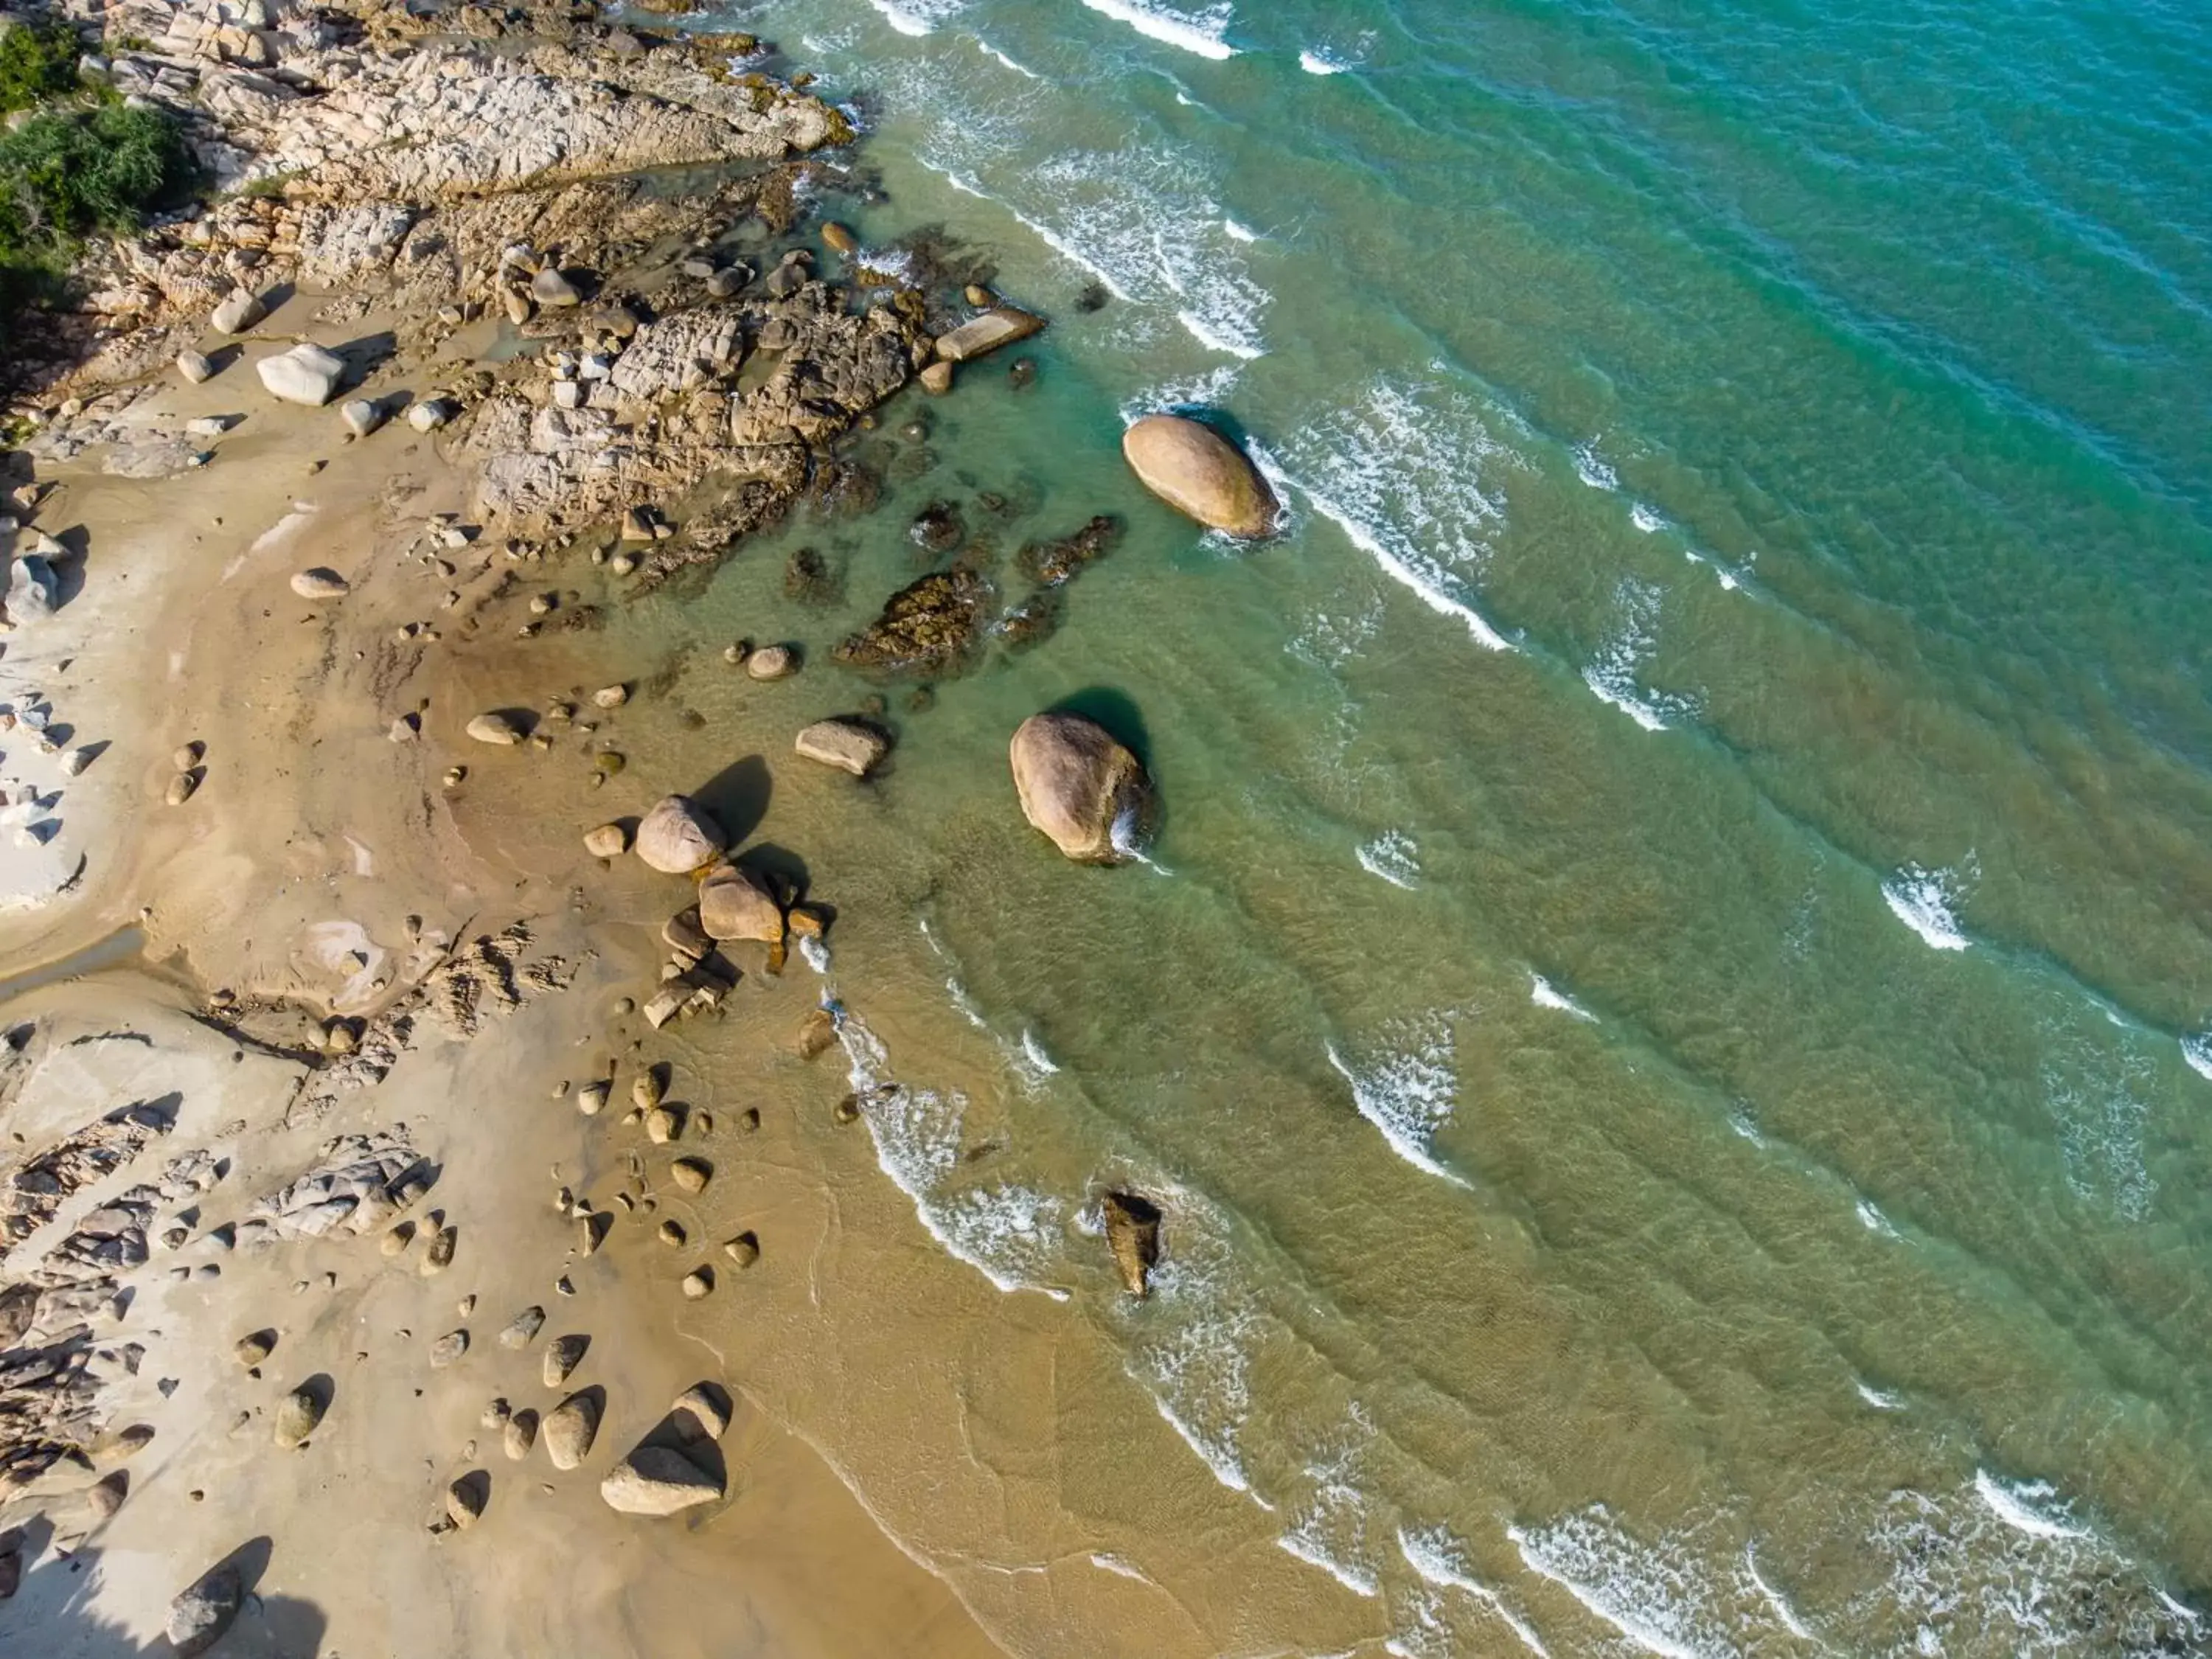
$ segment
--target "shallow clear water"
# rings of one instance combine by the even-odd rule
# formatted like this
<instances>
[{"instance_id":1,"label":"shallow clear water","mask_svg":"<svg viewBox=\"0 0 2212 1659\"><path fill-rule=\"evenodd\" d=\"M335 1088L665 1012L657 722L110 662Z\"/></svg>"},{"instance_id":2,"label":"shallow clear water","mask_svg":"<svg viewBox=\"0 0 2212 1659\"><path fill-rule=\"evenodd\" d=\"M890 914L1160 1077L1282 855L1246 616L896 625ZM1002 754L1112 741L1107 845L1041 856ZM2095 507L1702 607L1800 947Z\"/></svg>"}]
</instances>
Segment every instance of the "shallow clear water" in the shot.
<instances>
[{"instance_id":1,"label":"shallow clear water","mask_svg":"<svg viewBox=\"0 0 2212 1659\"><path fill-rule=\"evenodd\" d=\"M950 1260L1117 1358L1110 1411L1168 1420L1194 1474L1254 1503L1285 1552L1401 1654L2122 1654L2212 1647L2212 1379L2203 1310L2212 1284L2212 450L2203 387L2212 364L2212 24L2184 6L1306 3L1171 8L1162 0L818 0L732 11L865 112L881 204L825 204L877 246L933 226L994 261L1003 292L1051 313L1032 389L971 367L919 445L887 428L867 441L894 479L877 517L797 526L636 627L806 642L808 715L859 702L826 648L921 566L898 526L927 500L957 499L996 553L1113 511L1129 533L1072 588L1061 630L903 708L895 768L866 792L780 777L763 834L797 843L851 915L835 944L855 1077L908 1085L871 1111L878 1173ZM1003 756L1021 717L1076 697L1139 738L1167 809L1153 868L1074 869L1019 823ZM1217 545L1139 495L1117 459L1125 417L1186 400L1230 410L1284 484L1290 526L1262 549ZM1167 1206L1169 1267L1149 1304L1116 1300L1087 1208L1103 1183L1134 1182ZM782 555L804 540L836 555L847 599L827 612L783 598Z\"/></svg>"}]
</instances>

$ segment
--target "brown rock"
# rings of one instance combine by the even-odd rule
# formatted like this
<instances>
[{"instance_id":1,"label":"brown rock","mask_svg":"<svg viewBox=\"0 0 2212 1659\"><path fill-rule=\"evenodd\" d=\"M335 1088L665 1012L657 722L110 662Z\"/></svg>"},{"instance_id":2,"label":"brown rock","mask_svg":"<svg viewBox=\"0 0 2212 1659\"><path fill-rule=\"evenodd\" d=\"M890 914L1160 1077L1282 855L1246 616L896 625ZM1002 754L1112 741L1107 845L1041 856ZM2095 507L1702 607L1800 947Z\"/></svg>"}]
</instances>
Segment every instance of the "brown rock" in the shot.
<instances>
[{"instance_id":1,"label":"brown rock","mask_svg":"<svg viewBox=\"0 0 2212 1659\"><path fill-rule=\"evenodd\" d=\"M1124 456L1142 483L1163 500L1201 524L1243 538L1259 538L1273 532L1279 508L1272 490L1247 457L1209 427L1184 416L1155 413L1139 419L1124 434Z\"/></svg>"},{"instance_id":2,"label":"brown rock","mask_svg":"<svg viewBox=\"0 0 2212 1659\"><path fill-rule=\"evenodd\" d=\"M921 371L918 380L923 390L930 395L939 397L949 394L954 386L954 365L949 362L939 361L930 364Z\"/></svg>"},{"instance_id":3,"label":"brown rock","mask_svg":"<svg viewBox=\"0 0 2212 1659\"><path fill-rule=\"evenodd\" d=\"M751 871L735 866L723 865L710 872L700 888L698 911L702 929L712 939L723 941L754 940L772 944L781 943L784 935L784 918L780 905L763 881Z\"/></svg>"},{"instance_id":4,"label":"brown rock","mask_svg":"<svg viewBox=\"0 0 2212 1659\"><path fill-rule=\"evenodd\" d=\"M1149 1273L1158 1260L1158 1243L1162 1217L1158 1207L1141 1195L1115 1192L1105 1194L1103 1207L1107 1240L1127 1291L1139 1297L1147 1294Z\"/></svg>"},{"instance_id":5,"label":"brown rock","mask_svg":"<svg viewBox=\"0 0 2212 1659\"><path fill-rule=\"evenodd\" d=\"M835 1016L826 1008L818 1007L811 1011L802 1024L798 1041L799 1052L802 1059L811 1061L837 1045L837 1030Z\"/></svg>"},{"instance_id":6,"label":"brown rock","mask_svg":"<svg viewBox=\"0 0 2212 1659\"><path fill-rule=\"evenodd\" d=\"M836 718L818 721L801 730L793 744L798 755L845 770L857 777L866 777L890 750L890 740L876 727L854 719Z\"/></svg>"},{"instance_id":7,"label":"brown rock","mask_svg":"<svg viewBox=\"0 0 2212 1659\"><path fill-rule=\"evenodd\" d=\"M941 362L957 363L970 361L1040 331L1045 325L1044 319L1012 307L1001 305L988 311L936 340L935 352Z\"/></svg>"},{"instance_id":8,"label":"brown rock","mask_svg":"<svg viewBox=\"0 0 2212 1659\"><path fill-rule=\"evenodd\" d=\"M1010 744L1010 761L1022 809L1029 822L1048 836L1066 856L1080 862L1107 864L1124 862L1152 808L1152 784L1134 756L1097 723L1078 714L1059 712L1035 714L1019 726Z\"/></svg>"},{"instance_id":9,"label":"brown rock","mask_svg":"<svg viewBox=\"0 0 2212 1659\"><path fill-rule=\"evenodd\" d=\"M619 823L607 823L594 828L585 834L584 842L587 852L593 856L610 859L618 857L629 849L629 837L627 830Z\"/></svg>"},{"instance_id":10,"label":"brown rock","mask_svg":"<svg viewBox=\"0 0 2212 1659\"><path fill-rule=\"evenodd\" d=\"M635 845L636 853L650 867L667 874L688 874L712 860L726 845L726 835L710 813L687 797L672 793L654 805L639 824Z\"/></svg>"},{"instance_id":11,"label":"brown rock","mask_svg":"<svg viewBox=\"0 0 2212 1659\"><path fill-rule=\"evenodd\" d=\"M592 1395L584 1391L569 1396L543 1420L540 1433L555 1468L568 1471L578 1468L590 1451L599 1426L599 1413Z\"/></svg>"}]
</instances>

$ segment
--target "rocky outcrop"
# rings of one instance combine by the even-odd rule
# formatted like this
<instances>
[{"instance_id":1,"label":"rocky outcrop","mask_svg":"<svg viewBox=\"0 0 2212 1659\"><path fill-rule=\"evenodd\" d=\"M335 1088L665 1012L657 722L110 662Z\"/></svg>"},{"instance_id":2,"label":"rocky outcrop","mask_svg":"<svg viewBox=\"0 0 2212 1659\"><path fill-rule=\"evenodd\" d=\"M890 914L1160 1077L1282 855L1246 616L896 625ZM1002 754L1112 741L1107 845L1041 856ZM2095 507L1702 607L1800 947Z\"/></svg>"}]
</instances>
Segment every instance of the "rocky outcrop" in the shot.
<instances>
[{"instance_id":1,"label":"rocky outcrop","mask_svg":"<svg viewBox=\"0 0 2212 1659\"><path fill-rule=\"evenodd\" d=\"M639 824L635 842L635 853L651 868L668 874L689 874L712 861L727 846L727 836L709 812L686 796L669 795L654 805Z\"/></svg>"},{"instance_id":2,"label":"rocky outcrop","mask_svg":"<svg viewBox=\"0 0 2212 1659\"><path fill-rule=\"evenodd\" d=\"M1073 534L1061 539L1025 544L1016 556L1016 567L1021 574L1043 586L1063 585L1111 550L1122 532L1120 521L1109 515L1097 515Z\"/></svg>"},{"instance_id":3,"label":"rocky outcrop","mask_svg":"<svg viewBox=\"0 0 2212 1659\"><path fill-rule=\"evenodd\" d=\"M1010 761L1022 809L1030 824L1048 836L1066 857L1080 862L1110 865L1126 861L1140 837L1152 807L1152 783L1134 755L1096 722L1073 713L1050 712L1031 716L1016 732L1010 745Z\"/></svg>"},{"instance_id":4,"label":"rocky outcrop","mask_svg":"<svg viewBox=\"0 0 2212 1659\"><path fill-rule=\"evenodd\" d=\"M925 575L893 595L868 629L843 641L836 649L836 659L851 666L877 671L948 675L969 666L982 641L993 612L994 595L990 582L980 574L963 566Z\"/></svg>"},{"instance_id":5,"label":"rocky outcrop","mask_svg":"<svg viewBox=\"0 0 2212 1659\"><path fill-rule=\"evenodd\" d=\"M1183 416L1156 413L1139 419L1123 434L1124 456L1142 483L1156 495L1203 525L1243 538L1271 534L1279 510L1273 493L1249 458L1209 427Z\"/></svg>"},{"instance_id":6,"label":"rocky outcrop","mask_svg":"<svg viewBox=\"0 0 2212 1659\"><path fill-rule=\"evenodd\" d=\"M1109 1191L1101 1201L1107 1242L1127 1291L1140 1297L1148 1294L1150 1273L1158 1260L1162 1215L1158 1206L1139 1194Z\"/></svg>"}]
</instances>

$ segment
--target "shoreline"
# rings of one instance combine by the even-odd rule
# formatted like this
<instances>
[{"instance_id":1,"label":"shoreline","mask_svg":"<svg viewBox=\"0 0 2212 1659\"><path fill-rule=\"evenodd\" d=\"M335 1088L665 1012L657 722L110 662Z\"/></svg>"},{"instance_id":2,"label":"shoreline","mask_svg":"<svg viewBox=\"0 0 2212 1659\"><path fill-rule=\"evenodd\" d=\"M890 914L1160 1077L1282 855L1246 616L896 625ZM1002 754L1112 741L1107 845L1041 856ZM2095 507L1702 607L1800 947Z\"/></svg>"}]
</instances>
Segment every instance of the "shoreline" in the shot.
<instances>
[{"instance_id":1,"label":"shoreline","mask_svg":"<svg viewBox=\"0 0 2212 1659\"><path fill-rule=\"evenodd\" d=\"M183 1430L170 1403L125 1386L96 1395L100 1421L143 1414L161 1467L62 1463L0 1504L0 1528L42 1516L17 1547L25 1586L0 1625L58 1644L149 1632L192 1576L250 1534L260 1538L264 1634L282 1644L326 1618L331 1640L535 1652L581 1635L530 1631L535 1607L586 1592L609 1609L599 1642L677 1653L699 1607L774 1633L778 1652L896 1650L927 1659L1050 1651L1110 1630L1156 1652L1215 1653L1261 1610L1358 1642L1366 1616L1275 1547L1271 1529L1194 1464L1154 1492L1152 1513L1217 1543L1221 1559L1186 1572L1143 1513L1095 1517L1018 1468L1064 1440L1110 1469L1128 1429L1168 1452L1175 1432L1064 1302L1020 1310L954 1255L910 1256L927 1219L842 1115L840 1058L790 1072L815 975L745 945L658 1032L642 1018L678 882L582 854L582 831L700 781L739 843L774 830L770 870L835 867L838 824L866 791L790 751L792 732L817 716L884 712L822 653L788 685L755 681L697 636L641 640L653 607L713 570L725 543L872 486L837 447L926 362L928 330L957 322L793 215L792 157L753 159L695 196L669 199L590 177L412 209L397 258L450 217L467 242L457 283L276 284L264 313L222 345L158 304L102 349L107 387L63 405L33 443L44 521L69 522L82 590L9 643L67 634L88 682L72 714L111 738L72 805L88 857L81 894L0 919L0 949L29 957L0 1018L153 987L191 1009L191 1038L295 1068L291 1092L198 1138L245 1166L189 1212L178 1265L199 1302L147 1326L128 1286L173 1269L165 1248L120 1272L121 1311L32 1327L78 1356L138 1342L194 1396L235 1395L231 1341L264 1320L281 1338L235 1428ZM608 1421L583 1473L596 1480L688 1382L691 1354L742 1403L705 1523L630 1521L528 1458L505 1462L471 1401L507 1309L530 1299L589 1326ZM441 1166L421 1212L462 1229L455 1263L416 1282L421 1235L385 1267L370 1241L240 1243L282 1181L318 1166L301 1134L385 1136ZM642 1164L635 1131L561 1106L580 1082L659 1054L690 1082L714 1185L690 1202ZM226 1507L226 1490L275 1454L344 1479L380 1559L415 1563L447 1590L410 1630L323 1570L356 1541L312 1514L320 1486ZM236 234L323 237L302 269L359 258L345 198L281 167L277 192L234 198L209 216ZM516 201L606 247L561 244L587 296L576 308L515 302L507 263ZM338 349L349 384L320 410L271 404L255 371L301 339ZM256 1443L277 1395L308 1364L337 1382L327 1431L289 1455ZM943 1328L1003 1338L1006 1354L972 1400L957 1370L912 1369ZM514 1243L544 1231L550 1186L569 1192L530 1284L471 1256L471 1237ZM561 1562L550 1527L614 1553L599 1577L545 1579L514 1557ZM529 49L556 91L612 34L565 27L557 50ZM756 1145L732 1144L728 1119L763 1089L805 1099L800 1117L768 1111ZM1115 1405L1097 1431L1070 1435L1055 1397L1069 1375ZM333 1280L301 1279L307 1340L261 1298L312 1258ZM685 1301L656 1212L689 1230L680 1263L720 1274L703 1300ZM965 1425L983 1398L1021 1434L978 1462ZM174 294L205 297L193 240L162 233ZM895 939L896 916L841 916L830 948ZM632 53L623 77L726 106L687 70L640 70ZM701 1247L757 1228L766 1259L743 1274ZM489 1501L456 1538L444 1485L488 1482ZM58 1227L145 1170L145 1152L69 1200ZM460 1360L425 1372L420 1349L448 1325L471 1334ZM531 1176L545 1158L530 1097L555 1099L556 1181ZM704 262L747 273L726 301L689 262L730 216ZM453 1107L488 1069L513 1098L493 1112ZM469 742L479 710L512 722L518 743ZM204 383L166 367L179 347L221 361ZM376 398L373 429L348 436L337 404ZM88 1560L102 1561L91 1602L56 1591ZM605 1248L578 1248L586 1207L615 1223ZM810 133L829 125L775 92L767 106ZM686 319L742 317L732 349ZM911 1295L932 1314L920 1323L869 1311ZM910 388L892 418L919 432L931 417ZM122 1505L76 1528L119 1471ZM328 571L343 590L312 598L291 577ZM377 1469L380 1450L405 1448L422 1470ZM222 424L204 453L180 441L195 422ZM1011 1483L1027 1493L1018 1516L989 1519ZM876 1337L866 1368L842 1351L863 1330ZM465 1597L507 1607L496 1636ZM779 248L810 251L781 290ZM443 404L429 430L407 430L410 410ZM787 1351L749 1353L760 1320ZM196 781L181 805L161 801L179 771ZM145 1545L185 1537L204 1561Z\"/></svg>"}]
</instances>

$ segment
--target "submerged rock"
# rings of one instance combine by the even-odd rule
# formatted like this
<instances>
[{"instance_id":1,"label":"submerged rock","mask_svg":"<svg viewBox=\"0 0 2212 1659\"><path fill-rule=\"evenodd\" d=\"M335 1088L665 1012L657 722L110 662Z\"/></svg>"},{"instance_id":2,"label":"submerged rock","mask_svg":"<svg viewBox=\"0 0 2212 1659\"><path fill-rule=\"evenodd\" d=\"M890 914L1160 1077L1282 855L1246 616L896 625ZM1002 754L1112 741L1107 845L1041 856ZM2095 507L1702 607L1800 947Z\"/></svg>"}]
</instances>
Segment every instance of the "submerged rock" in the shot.
<instances>
[{"instance_id":1,"label":"submerged rock","mask_svg":"<svg viewBox=\"0 0 2212 1659\"><path fill-rule=\"evenodd\" d=\"M1135 1194L1109 1192L1102 1204L1107 1240L1125 1285L1131 1294L1142 1297L1148 1293L1149 1273L1158 1260L1162 1212L1148 1200Z\"/></svg>"},{"instance_id":2,"label":"submerged rock","mask_svg":"<svg viewBox=\"0 0 2212 1659\"><path fill-rule=\"evenodd\" d=\"M672 793L652 806L638 827L635 851L649 867L664 873L688 874L713 860L727 845L727 836L711 814L688 797Z\"/></svg>"},{"instance_id":3,"label":"submerged rock","mask_svg":"<svg viewBox=\"0 0 2212 1659\"><path fill-rule=\"evenodd\" d=\"M1010 745L1010 762L1023 812L1031 825L1047 835L1066 857L1082 862L1114 865L1127 861L1133 836L1141 830L1152 806L1152 784L1134 755L1096 722L1073 713L1050 712L1031 716L1016 732Z\"/></svg>"},{"instance_id":4,"label":"submerged rock","mask_svg":"<svg viewBox=\"0 0 2212 1659\"><path fill-rule=\"evenodd\" d=\"M1247 456L1209 427L1183 416L1156 413L1139 419L1124 434L1124 456L1142 483L1158 496L1198 522L1241 538L1259 538L1272 532L1279 509L1273 492Z\"/></svg>"},{"instance_id":5,"label":"submerged rock","mask_svg":"<svg viewBox=\"0 0 2212 1659\"><path fill-rule=\"evenodd\" d=\"M890 740L881 731L855 719L835 718L817 722L803 729L793 741L798 755L845 770L857 777L866 777L890 750Z\"/></svg>"},{"instance_id":6,"label":"submerged rock","mask_svg":"<svg viewBox=\"0 0 2212 1659\"><path fill-rule=\"evenodd\" d=\"M876 619L866 630L844 641L835 651L837 660L855 667L890 672L957 672L966 665L981 643L993 611L993 592L989 581L975 570L960 567L925 575L890 597Z\"/></svg>"},{"instance_id":7,"label":"submerged rock","mask_svg":"<svg viewBox=\"0 0 2212 1659\"><path fill-rule=\"evenodd\" d=\"M1110 515L1096 515L1073 534L1058 540L1024 544L1016 558L1016 567L1023 575L1043 586L1056 586L1067 581L1109 551L1121 532L1121 522Z\"/></svg>"}]
</instances>

